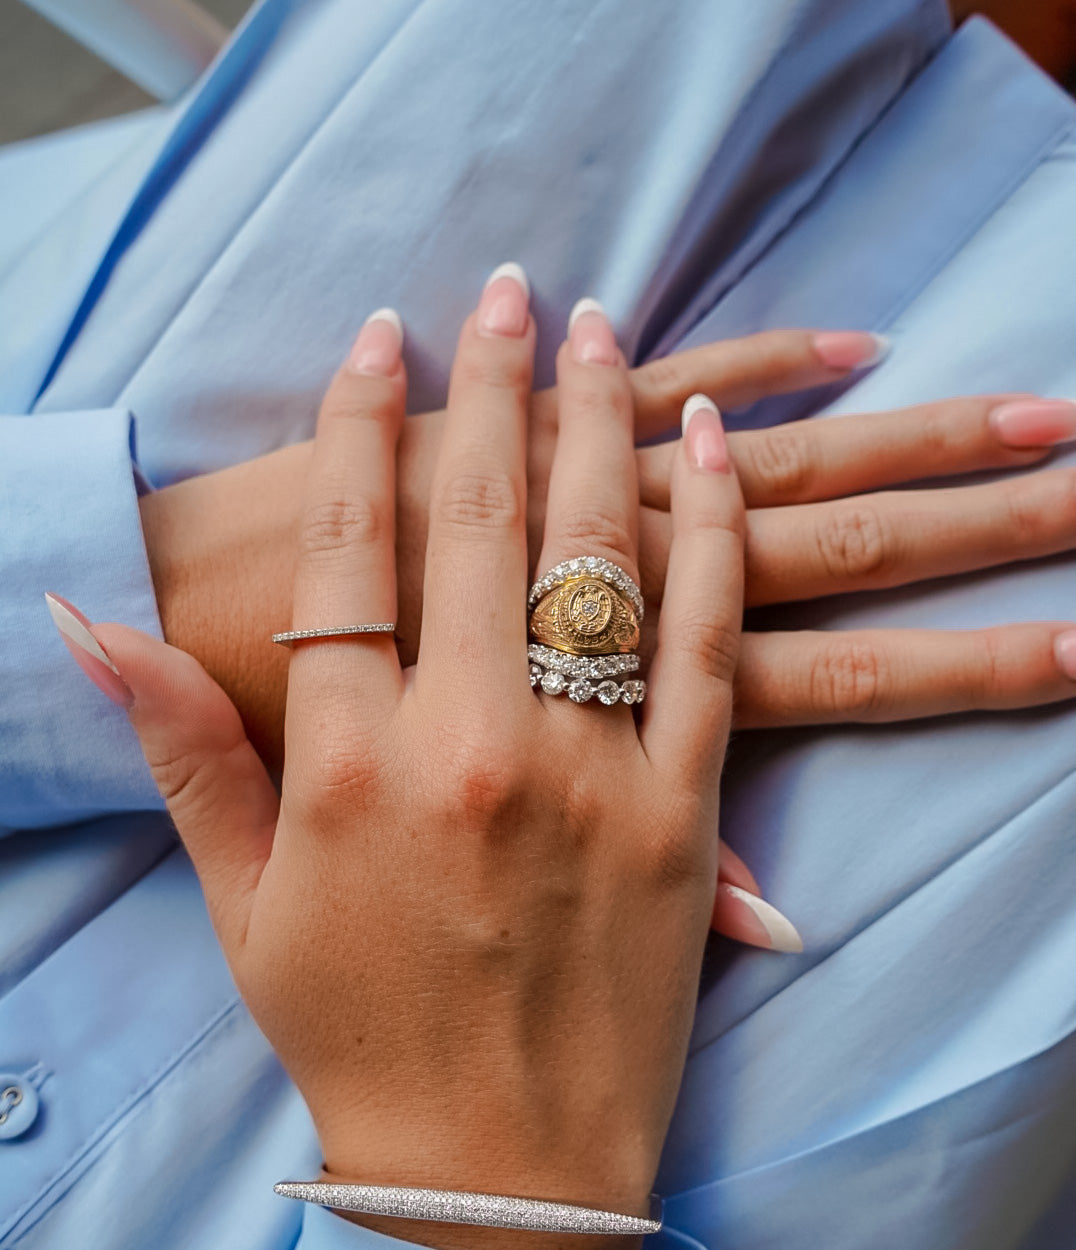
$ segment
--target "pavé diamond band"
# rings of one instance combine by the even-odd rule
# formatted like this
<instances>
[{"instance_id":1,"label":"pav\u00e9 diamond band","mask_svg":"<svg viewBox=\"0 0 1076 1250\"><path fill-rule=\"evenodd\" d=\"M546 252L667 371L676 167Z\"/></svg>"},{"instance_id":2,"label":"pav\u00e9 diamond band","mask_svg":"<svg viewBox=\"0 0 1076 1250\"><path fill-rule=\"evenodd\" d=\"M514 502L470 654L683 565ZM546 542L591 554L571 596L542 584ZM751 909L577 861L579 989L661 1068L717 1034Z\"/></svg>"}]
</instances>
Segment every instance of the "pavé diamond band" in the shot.
<instances>
[{"instance_id":1,"label":"pav\u00e9 diamond band","mask_svg":"<svg viewBox=\"0 0 1076 1250\"><path fill-rule=\"evenodd\" d=\"M274 1186L276 1194L336 1209L383 1216L519 1230L581 1234L644 1235L660 1231L662 1227L662 1201L656 1195L652 1197L650 1218L644 1218L557 1202L470 1192L372 1185L283 1181Z\"/></svg>"},{"instance_id":2,"label":"pav\u00e9 diamond band","mask_svg":"<svg viewBox=\"0 0 1076 1250\"><path fill-rule=\"evenodd\" d=\"M360 624L331 628L297 630L275 633L271 636L274 643L288 645L296 641L367 634L395 634L396 624L392 623Z\"/></svg>"}]
</instances>

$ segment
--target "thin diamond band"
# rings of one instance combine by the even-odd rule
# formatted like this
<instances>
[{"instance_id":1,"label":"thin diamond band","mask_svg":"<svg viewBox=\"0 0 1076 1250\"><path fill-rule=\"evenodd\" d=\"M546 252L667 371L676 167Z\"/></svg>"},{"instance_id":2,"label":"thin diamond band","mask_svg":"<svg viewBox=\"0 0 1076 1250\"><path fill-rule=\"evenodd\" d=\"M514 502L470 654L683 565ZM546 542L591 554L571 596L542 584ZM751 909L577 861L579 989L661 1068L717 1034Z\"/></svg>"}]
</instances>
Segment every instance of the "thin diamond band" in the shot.
<instances>
[{"instance_id":1,"label":"thin diamond band","mask_svg":"<svg viewBox=\"0 0 1076 1250\"><path fill-rule=\"evenodd\" d=\"M583 1234L643 1235L659 1232L662 1226L661 1200L655 1196L651 1199L651 1219L549 1201L469 1192L387 1186L285 1181L273 1186L276 1194L337 1209L376 1215L510 1229Z\"/></svg>"},{"instance_id":2,"label":"thin diamond band","mask_svg":"<svg viewBox=\"0 0 1076 1250\"><path fill-rule=\"evenodd\" d=\"M272 642L287 646L296 641L318 638L325 638L365 634L395 633L396 623L392 623L361 624L330 628L286 631L272 634Z\"/></svg>"}]
</instances>

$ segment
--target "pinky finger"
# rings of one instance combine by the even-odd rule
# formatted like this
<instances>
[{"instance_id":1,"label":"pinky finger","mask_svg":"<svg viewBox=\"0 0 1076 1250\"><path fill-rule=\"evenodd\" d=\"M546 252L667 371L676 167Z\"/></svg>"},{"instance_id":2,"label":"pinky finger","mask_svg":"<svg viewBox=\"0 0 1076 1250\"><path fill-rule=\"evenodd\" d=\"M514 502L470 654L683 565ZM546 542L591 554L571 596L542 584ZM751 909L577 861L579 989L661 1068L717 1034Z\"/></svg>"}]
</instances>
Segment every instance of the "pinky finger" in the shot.
<instances>
[{"instance_id":1,"label":"pinky finger","mask_svg":"<svg viewBox=\"0 0 1076 1250\"><path fill-rule=\"evenodd\" d=\"M744 634L736 680L736 725L744 729L817 724L886 723L964 712L1017 710L1064 701L1076 697L1076 629L1069 623L1030 623L971 630L888 630Z\"/></svg>"},{"instance_id":2,"label":"pinky finger","mask_svg":"<svg viewBox=\"0 0 1076 1250\"><path fill-rule=\"evenodd\" d=\"M732 884L720 882L717 889L711 923L713 930L743 943L783 953L801 953L804 948L801 936L786 916L766 901L747 890Z\"/></svg>"},{"instance_id":3,"label":"pinky finger","mask_svg":"<svg viewBox=\"0 0 1076 1250\"><path fill-rule=\"evenodd\" d=\"M755 877L743 859L722 840L719 844L718 880L741 888L756 896L761 896L762 892Z\"/></svg>"}]
</instances>

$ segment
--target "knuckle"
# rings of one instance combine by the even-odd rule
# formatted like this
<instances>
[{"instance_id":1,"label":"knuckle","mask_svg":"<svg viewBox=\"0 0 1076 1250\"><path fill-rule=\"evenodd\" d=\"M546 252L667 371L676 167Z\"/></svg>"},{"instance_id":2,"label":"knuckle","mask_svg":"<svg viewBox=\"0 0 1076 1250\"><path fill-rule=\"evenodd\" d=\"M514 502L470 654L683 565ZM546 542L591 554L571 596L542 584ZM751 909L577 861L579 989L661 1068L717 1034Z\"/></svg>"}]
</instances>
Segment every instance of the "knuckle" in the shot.
<instances>
[{"instance_id":1,"label":"knuckle","mask_svg":"<svg viewBox=\"0 0 1076 1250\"><path fill-rule=\"evenodd\" d=\"M943 405L931 405L922 412L919 436L920 452L928 465L943 465L949 462L957 452L963 450L966 443L965 423L960 420L960 414Z\"/></svg>"},{"instance_id":2,"label":"knuckle","mask_svg":"<svg viewBox=\"0 0 1076 1250\"><path fill-rule=\"evenodd\" d=\"M681 362L674 356L656 358L634 371L632 377L632 385L637 397L654 404L672 404L686 398L689 388L689 381L685 376Z\"/></svg>"},{"instance_id":3,"label":"knuckle","mask_svg":"<svg viewBox=\"0 0 1076 1250\"><path fill-rule=\"evenodd\" d=\"M451 823L461 822L464 830L500 840L517 823L510 818L520 801L519 763L501 747L490 743L481 747L477 741L457 751L452 761L451 778L444 791L444 813Z\"/></svg>"},{"instance_id":4,"label":"knuckle","mask_svg":"<svg viewBox=\"0 0 1076 1250\"><path fill-rule=\"evenodd\" d=\"M340 811L341 797L348 797L348 811L354 811L353 799L361 797L364 803L371 795L376 782L376 769L373 765L372 751L364 751L353 726L345 731L333 734L322 739L304 767L304 773L308 778L305 787L308 805L313 813L321 813L330 817Z\"/></svg>"},{"instance_id":5,"label":"knuckle","mask_svg":"<svg viewBox=\"0 0 1076 1250\"><path fill-rule=\"evenodd\" d=\"M817 541L819 554L828 573L836 580L856 580L883 573L887 565L889 544L879 513L873 508L859 504L828 510L818 530Z\"/></svg>"},{"instance_id":6,"label":"knuckle","mask_svg":"<svg viewBox=\"0 0 1076 1250\"><path fill-rule=\"evenodd\" d=\"M972 672L970 700L974 708L989 708L1008 683L1007 676L1008 665L1002 635L995 630L987 629L979 632L977 636L977 656Z\"/></svg>"},{"instance_id":7,"label":"knuckle","mask_svg":"<svg viewBox=\"0 0 1076 1250\"><path fill-rule=\"evenodd\" d=\"M352 499L335 498L320 502L308 509L301 524L298 538L301 555L315 556L365 545L376 544L385 534L386 520L371 499L359 497Z\"/></svg>"},{"instance_id":8,"label":"knuckle","mask_svg":"<svg viewBox=\"0 0 1076 1250\"><path fill-rule=\"evenodd\" d=\"M630 393L625 387L614 383L610 380L601 379L586 385L576 385L572 388L569 410L571 418L588 427L606 431L611 421L623 426L628 426L632 420L633 408Z\"/></svg>"},{"instance_id":9,"label":"knuckle","mask_svg":"<svg viewBox=\"0 0 1076 1250\"><path fill-rule=\"evenodd\" d=\"M557 522L565 548L571 547L589 550L593 547L613 554L623 560L628 558L634 547L634 540L627 517L612 500L598 498L591 495L585 505L579 505L571 509Z\"/></svg>"},{"instance_id":10,"label":"knuckle","mask_svg":"<svg viewBox=\"0 0 1076 1250\"><path fill-rule=\"evenodd\" d=\"M814 479L815 470L804 436L799 431L777 428L756 434L744 440L748 452L750 465L767 496L775 502L799 500L809 493Z\"/></svg>"},{"instance_id":11,"label":"knuckle","mask_svg":"<svg viewBox=\"0 0 1076 1250\"><path fill-rule=\"evenodd\" d=\"M739 657L740 647L740 630L703 615L690 615L676 623L677 644L686 656L690 664L700 673L724 683L731 683Z\"/></svg>"},{"instance_id":12,"label":"knuckle","mask_svg":"<svg viewBox=\"0 0 1076 1250\"><path fill-rule=\"evenodd\" d=\"M471 530L501 529L523 524L525 508L520 487L508 472L493 466L480 469L472 467L457 473L451 473L437 495L434 511L439 522L445 526Z\"/></svg>"},{"instance_id":13,"label":"knuckle","mask_svg":"<svg viewBox=\"0 0 1076 1250\"><path fill-rule=\"evenodd\" d=\"M1076 525L1076 470L1061 469L1049 473L1014 479L1003 484L1005 509L1004 517L1008 532L1019 547L1036 547L1059 529L1069 533Z\"/></svg>"},{"instance_id":14,"label":"knuckle","mask_svg":"<svg viewBox=\"0 0 1076 1250\"><path fill-rule=\"evenodd\" d=\"M681 802L672 802L653 819L651 836L646 843L646 870L650 879L660 891L676 890L705 881L706 886L712 885L713 870L707 847L707 839L699 836L698 801L696 796L685 795Z\"/></svg>"},{"instance_id":15,"label":"knuckle","mask_svg":"<svg viewBox=\"0 0 1076 1250\"><path fill-rule=\"evenodd\" d=\"M828 644L813 660L809 670L809 705L818 712L839 715L866 716L879 709L885 682L884 666L881 656L875 647L862 641L840 640Z\"/></svg>"},{"instance_id":16,"label":"knuckle","mask_svg":"<svg viewBox=\"0 0 1076 1250\"><path fill-rule=\"evenodd\" d=\"M505 341L497 343L491 340L482 344L482 349L466 352L457 359L453 376L453 384L462 383L467 390L485 390L510 393L522 403L529 399L530 383L530 366L526 357L519 351L511 350L512 345Z\"/></svg>"}]
</instances>

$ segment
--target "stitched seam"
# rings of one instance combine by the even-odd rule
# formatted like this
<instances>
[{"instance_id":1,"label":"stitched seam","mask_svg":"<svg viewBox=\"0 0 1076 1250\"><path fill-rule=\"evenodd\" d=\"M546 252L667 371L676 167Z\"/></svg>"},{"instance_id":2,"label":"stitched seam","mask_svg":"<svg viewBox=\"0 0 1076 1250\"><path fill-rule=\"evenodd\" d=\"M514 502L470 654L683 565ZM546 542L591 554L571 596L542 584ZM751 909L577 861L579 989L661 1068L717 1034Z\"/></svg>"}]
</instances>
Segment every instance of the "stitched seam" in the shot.
<instances>
[{"instance_id":1,"label":"stitched seam","mask_svg":"<svg viewBox=\"0 0 1076 1250\"><path fill-rule=\"evenodd\" d=\"M0 1243L38 1203L42 1202L66 1177L75 1166L175 1067L210 1035L224 1019L240 1005L239 995L233 993L228 1002L217 1009L199 1029L161 1063L142 1084L135 1088L94 1131L59 1164L54 1174L35 1195L16 1210L4 1226L0 1228ZM8 1244L14 1246L36 1225L50 1207L42 1211Z\"/></svg>"}]
</instances>

